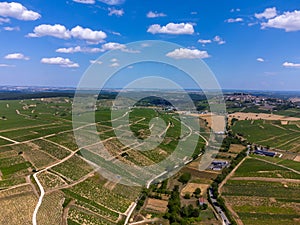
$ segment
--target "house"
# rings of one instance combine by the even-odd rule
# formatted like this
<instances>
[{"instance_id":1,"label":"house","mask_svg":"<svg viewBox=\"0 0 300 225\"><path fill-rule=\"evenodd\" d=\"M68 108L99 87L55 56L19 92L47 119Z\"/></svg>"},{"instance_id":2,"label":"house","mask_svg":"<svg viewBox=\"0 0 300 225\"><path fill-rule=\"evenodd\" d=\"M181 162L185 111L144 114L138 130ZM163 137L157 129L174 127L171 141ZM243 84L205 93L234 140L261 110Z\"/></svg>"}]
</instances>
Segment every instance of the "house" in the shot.
<instances>
[{"instance_id":1,"label":"house","mask_svg":"<svg viewBox=\"0 0 300 225\"><path fill-rule=\"evenodd\" d=\"M210 168L213 170L219 170L217 171L221 170L227 166L228 166L228 162L226 161L213 161L211 164Z\"/></svg>"}]
</instances>

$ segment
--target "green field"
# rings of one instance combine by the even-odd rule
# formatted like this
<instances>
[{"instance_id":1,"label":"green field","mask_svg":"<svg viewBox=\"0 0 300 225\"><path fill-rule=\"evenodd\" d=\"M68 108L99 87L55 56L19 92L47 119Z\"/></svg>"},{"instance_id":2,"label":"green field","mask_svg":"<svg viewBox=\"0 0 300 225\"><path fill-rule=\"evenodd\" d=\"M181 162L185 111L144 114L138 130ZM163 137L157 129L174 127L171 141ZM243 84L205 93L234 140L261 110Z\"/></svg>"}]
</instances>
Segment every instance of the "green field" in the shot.
<instances>
[{"instance_id":1,"label":"green field","mask_svg":"<svg viewBox=\"0 0 300 225\"><path fill-rule=\"evenodd\" d=\"M277 165L271 164L267 162L261 161L254 158L247 158L243 163L236 171L234 175L234 176L239 177L260 177L279 178L296 179L300 179L300 174L291 171L286 168L282 167L280 167L281 164ZM286 164L292 164L292 166L297 165L299 166L297 162L292 163L290 163L294 161L288 160L289 161L285 160ZM265 156L263 159L266 158Z\"/></svg>"},{"instance_id":2,"label":"green field","mask_svg":"<svg viewBox=\"0 0 300 225\"><path fill-rule=\"evenodd\" d=\"M295 124L281 125L280 121L255 120L245 120L243 121L237 121L232 127L232 131L237 134L248 140L249 142L265 146L269 146L273 148L291 151L294 152L299 152L300 142L300 127Z\"/></svg>"}]
</instances>

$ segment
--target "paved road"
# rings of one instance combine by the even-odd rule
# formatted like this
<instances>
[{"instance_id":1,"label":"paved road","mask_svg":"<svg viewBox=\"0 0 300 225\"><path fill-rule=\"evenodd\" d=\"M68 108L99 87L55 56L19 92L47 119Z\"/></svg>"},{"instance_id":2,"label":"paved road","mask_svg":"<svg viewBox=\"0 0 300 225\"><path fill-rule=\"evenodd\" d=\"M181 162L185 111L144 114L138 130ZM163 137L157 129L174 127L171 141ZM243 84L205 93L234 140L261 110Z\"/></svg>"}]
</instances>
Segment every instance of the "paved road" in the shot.
<instances>
[{"instance_id":1,"label":"paved road","mask_svg":"<svg viewBox=\"0 0 300 225\"><path fill-rule=\"evenodd\" d=\"M212 204L216 211L219 215L221 217L222 223L224 225L229 225L231 224L228 219L225 213L218 205L216 198L214 197L211 189L209 189L209 195L212 202Z\"/></svg>"}]
</instances>

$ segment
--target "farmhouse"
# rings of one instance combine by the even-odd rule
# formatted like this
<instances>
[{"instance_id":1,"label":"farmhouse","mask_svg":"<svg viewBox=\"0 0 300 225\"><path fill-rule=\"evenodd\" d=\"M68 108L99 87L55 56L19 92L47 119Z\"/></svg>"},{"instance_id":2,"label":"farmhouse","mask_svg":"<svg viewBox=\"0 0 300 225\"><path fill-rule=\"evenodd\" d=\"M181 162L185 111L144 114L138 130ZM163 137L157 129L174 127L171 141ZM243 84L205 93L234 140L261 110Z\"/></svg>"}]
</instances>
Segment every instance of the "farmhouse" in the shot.
<instances>
[{"instance_id":1,"label":"farmhouse","mask_svg":"<svg viewBox=\"0 0 300 225\"><path fill-rule=\"evenodd\" d=\"M213 170L221 170L227 166L228 166L228 162L226 161L213 161L211 164L210 168Z\"/></svg>"}]
</instances>

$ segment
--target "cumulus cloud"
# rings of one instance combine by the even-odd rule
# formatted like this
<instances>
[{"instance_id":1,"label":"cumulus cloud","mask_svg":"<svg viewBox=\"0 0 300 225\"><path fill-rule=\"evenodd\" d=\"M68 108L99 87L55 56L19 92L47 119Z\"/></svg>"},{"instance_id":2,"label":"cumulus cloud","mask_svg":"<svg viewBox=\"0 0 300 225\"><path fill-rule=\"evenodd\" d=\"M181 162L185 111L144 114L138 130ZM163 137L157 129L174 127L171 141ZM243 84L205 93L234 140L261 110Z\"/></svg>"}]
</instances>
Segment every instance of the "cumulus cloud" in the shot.
<instances>
[{"instance_id":1,"label":"cumulus cloud","mask_svg":"<svg viewBox=\"0 0 300 225\"><path fill-rule=\"evenodd\" d=\"M10 19L8 18L0 18L0 24L9 23L10 21Z\"/></svg>"},{"instance_id":2,"label":"cumulus cloud","mask_svg":"<svg viewBox=\"0 0 300 225\"><path fill-rule=\"evenodd\" d=\"M99 0L99 1L108 5L119 5L124 3L126 1L124 0Z\"/></svg>"},{"instance_id":3,"label":"cumulus cloud","mask_svg":"<svg viewBox=\"0 0 300 225\"><path fill-rule=\"evenodd\" d=\"M192 49L182 48L178 48L180 49L175 49L175 50L166 54L166 56L171 57L169 58L180 59L189 59L202 58L206 58L210 57L207 51L201 51L197 49Z\"/></svg>"},{"instance_id":4,"label":"cumulus cloud","mask_svg":"<svg viewBox=\"0 0 300 225\"><path fill-rule=\"evenodd\" d=\"M126 45L118 43L112 42L108 42L110 43L106 43L102 45L102 48L105 50L112 50L121 49L125 49L126 47Z\"/></svg>"},{"instance_id":5,"label":"cumulus cloud","mask_svg":"<svg viewBox=\"0 0 300 225\"><path fill-rule=\"evenodd\" d=\"M131 53L139 53L140 51L129 49L126 48L126 45L114 42L109 42L102 45L101 48L95 48L83 47L79 46L66 48L60 48L56 49L56 52L61 53L96 53L103 52L111 50L120 50L124 52Z\"/></svg>"},{"instance_id":6,"label":"cumulus cloud","mask_svg":"<svg viewBox=\"0 0 300 225\"><path fill-rule=\"evenodd\" d=\"M122 9L116 10L118 9L112 8L108 8L109 12L108 16L109 15L110 16L115 15L119 17L124 15L124 10Z\"/></svg>"},{"instance_id":7,"label":"cumulus cloud","mask_svg":"<svg viewBox=\"0 0 300 225\"><path fill-rule=\"evenodd\" d=\"M221 45L226 43L221 37L217 35L217 37L216 35L213 39L213 41L219 43L217 44Z\"/></svg>"},{"instance_id":8,"label":"cumulus cloud","mask_svg":"<svg viewBox=\"0 0 300 225\"><path fill-rule=\"evenodd\" d=\"M148 32L154 34L160 33L165 34L192 34L194 33L194 29L192 24L188 23L177 23L179 24L173 23L169 23L165 26L161 26L158 24L154 24L149 27L147 31Z\"/></svg>"},{"instance_id":9,"label":"cumulus cloud","mask_svg":"<svg viewBox=\"0 0 300 225\"><path fill-rule=\"evenodd\" d=\"M70 33L65 26L58 24L53 25L45 24L41 24L43 25L36 26L34 29L33 33L30 33L26 36L31 37L35 37L52 36L58 38L64 39L68 39L71 38L71 34Z\"/></svg>"},{"instance_id":10,"label":"cumulus cloud","mask_svg":"<svg viewBox=\"0 0 300 225\"><path fill-rule=\"evenodd\" d=\"M85 40L90 43L98 43L103 41L107 36L105 32L101 31L94 31L88 28L82 28L81 26L77 26L73 28L72 28L70 32L72 36L72 37Z\"/></svg>"},{"instance_id":11,"label":"cumulus cloud","mask_svg":"<svg viewBox=\"0 0 300 225\"><path fill-rule=\"evenodd\" d=\"M275 7L271 8L267 8L263 11L265 12L260 13L256 13L255 16L256 18L261 19L265 18L266 19L274 18L277 14L277 11Z\"/></svg>"},{"instance_id":12,"label":"cumulus cloud","mask_svg":"<svg viewBox=\"0 0 300 225\"><path fill-rule=\"evenodd\" d=\"M51 25L46 24L42 24L34 28L34 29L33 33L30 33L26 36L31 37L35 37L52 36L57 38L66 39L70 39L71 37L84 40L90 43L98 43L103 41L107 36L105 32L101 31L94 31L88 28L82 28L81 26L77 26L69 30L64 26L59 24Z\"/></svg>"},{"instance_id":13,"label":"cumulus cloud","mask_svg":"<svg viewBox=\"0 0 300 225\"><path fill-rule=\"evenodd\" d=\"M52 57L54 58L43 58L41 59L41 63L45 64L58 65L62 67L75 68L79 67L79 64L77 63L75 63L68 58L56 57Z\"/></svg>"},{"instance_id":14,"label":"cumulus cloud","mask_svg":"<svg viewBox=\"0 0 300 225\"><path fill-rule=\"evenodd\" d=\"M300 29L300 11L294 10L296 11L290 12L285 12L281 15L277 16L274 18L268 20L268 21L261 24L263 29L269 27L274 28L283 29L287 32L294 31L299 31Z\"/></svg>"},{"instance_id":15,"label":"cumulus cloud","mask_svg":"<svg viewBox=\"0 0 300 225\"><path fill-rule=\"evenodd\" d=\"M18 27L4 27L3 29L6 31L18 31L21 29Z\"/></svg>"},{"instance_id":16,"label":"cumulus cloud","mask_svg":"<svg viewBox=\"0 0 300 225\"><path fill-rule=\"evenodd\" d=\"M85 4L94 4L95 2L95 0L72 0L75 2Z\"/></svg>"},{"instance_id":17,"label":"cumulus cloud","mask_svg":"<svg viewBox=\"0 0 300 225\"><path fill-rule=\"evenodd\" d=\"M300 63L294 63L288 62L284 62L283 65L284 67L289 68L300 68Z\"/></svg>"},{"instance_id":18,"label":"cumulus cloud","mask_svg":"<svg viewBox=\"0 0 300 225\"><path fill-rule=\"evenodd\" d=\"M40 14L31 10L29 10L21 4L16 2L9 2L11 3L5 2L0 2L0 16L7 17L11 17L19 20L30 21L36 20L40 18L41 16Z\"/></svg>"},{"instance_id":19,"label":"cumulus cloud","mask_svg":"<svg viewBox=\"0 0 300 225\"><path fill-rule=\"evenodd\" d=\"M260 57L256 59L258 62L262 62L266 61L262 58Z\"/></svg>"},{"instance_id":20,"label":"cumulus cloud","mask_svg":"<svg viewBox=\"0 0 300 225\"><path fill-rule=\"evenodd\" d=\"M97 53L105 51L101 48L86 48L88 47L83 48L80 46L75 46L77 47L61 48L57 49L56 52L61 53L80 53L78 52L85 53Z\"/></svg>"},{"instance_id":21,"label":"cumulus cloud","mask_svg":"<svg viewBox=\"0 0 300 225\"><path fill-rule=\"evenodd\" d=\"M166 14L162 13L155 12L151 11L149 11L146 16L148 17L146 18L152 18L163 17L168 16Z\"/></svg>"},{"instance_id":22,"label":"cumulus cloud","mask_svg":"<svg viewBox=\"0 0 300 225\"><path fill-rule=\"evenodd\" d=\"M230 18L226 20L225 21L225 22L230 23L243 22L243 19L241 18Z\"/></svg>"},{"instance_id":23,"label":"cumulus cloud","mask_svg":"<svg viewBox=\"0 0 300 225\"><path fill-rule=\"evenodd\" d=\"M26 56L25 56L21 53L11 53L13 54L9 54L4 57L6 59L12 59L25 60L29 60L30 58Z\"/></svg>"}]
</instances>

